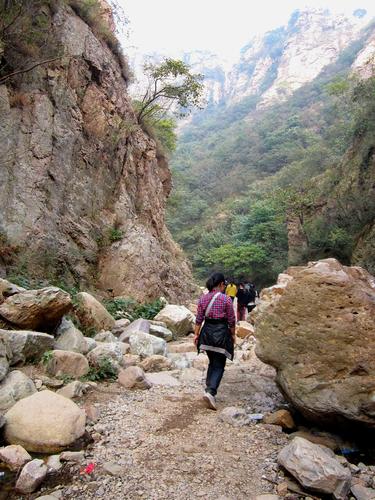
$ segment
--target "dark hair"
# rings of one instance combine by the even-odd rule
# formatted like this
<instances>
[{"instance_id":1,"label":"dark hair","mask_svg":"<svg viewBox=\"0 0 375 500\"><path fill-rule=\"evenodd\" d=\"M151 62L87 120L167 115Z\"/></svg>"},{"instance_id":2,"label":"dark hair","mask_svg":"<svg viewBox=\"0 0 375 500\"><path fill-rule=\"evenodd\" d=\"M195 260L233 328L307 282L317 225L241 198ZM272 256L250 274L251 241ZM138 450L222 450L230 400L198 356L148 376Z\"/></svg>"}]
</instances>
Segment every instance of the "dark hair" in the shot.
<instances>
[{"instance_id":1,"label":"dark hair","mask_svg":"<svg viewBox=\"0 0 375 500\"><path fill-rule=\"evenodd\" d=\"M221 283L225 282L225 278L223 274L218 272L214 273L213 273L207 281L206 284L207 289L210 291L212 290Z\"/></svg>"}]
</instances>

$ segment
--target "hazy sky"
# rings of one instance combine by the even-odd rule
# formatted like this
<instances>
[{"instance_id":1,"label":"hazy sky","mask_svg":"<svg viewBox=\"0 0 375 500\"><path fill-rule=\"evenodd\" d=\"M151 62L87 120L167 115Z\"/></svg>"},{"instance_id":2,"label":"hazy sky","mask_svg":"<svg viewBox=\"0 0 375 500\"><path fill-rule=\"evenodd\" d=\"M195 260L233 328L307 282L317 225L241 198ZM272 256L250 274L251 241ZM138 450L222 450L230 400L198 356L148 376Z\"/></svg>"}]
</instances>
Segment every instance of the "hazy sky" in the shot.
<instances>
[{"instance_id":1,"label":"hazy sky","mask_svg":"<svg viewBox=\"0 0 375 500\"><path fill-rule=\"evenodd\" d=\"M222 56L232 57L238 53L240 48L255 34L263 32L285 24L288 20L291 13L296 9L301 9L307 6L328 8L335 12L342 12L350 14L357 8L366 8L371 15L375 17L375 0L369 0L249 0L231 0L227 1L209 0L117 0L122 6L126 15L130 21L130 36L126 43L135 46L143 53L149 53L153 51L163 51L203 49L216 52Z\"/></svg>"}]
</instances>

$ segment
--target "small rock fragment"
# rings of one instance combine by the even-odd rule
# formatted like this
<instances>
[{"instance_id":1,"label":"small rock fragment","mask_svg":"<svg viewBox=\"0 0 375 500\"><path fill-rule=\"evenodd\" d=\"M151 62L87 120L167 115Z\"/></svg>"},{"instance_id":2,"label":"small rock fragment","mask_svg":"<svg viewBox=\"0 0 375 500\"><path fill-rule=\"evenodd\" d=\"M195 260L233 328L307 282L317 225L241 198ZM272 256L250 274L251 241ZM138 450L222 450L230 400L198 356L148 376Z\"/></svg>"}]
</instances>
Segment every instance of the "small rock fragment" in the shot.
<instances>
[{"instance_id":1,"label":"small rock fragment","mask_svg":"<svg viewBox=\"0 0 375 500\"><path fill-rule=\"evenodd\" d=\"M18 479L16 483L16 490L23 494L31 493L35 491L43 481L47 474L47 467L42 460L38 459L34 459L26 464L23 468Z\"/></svg>"}]
</instances>

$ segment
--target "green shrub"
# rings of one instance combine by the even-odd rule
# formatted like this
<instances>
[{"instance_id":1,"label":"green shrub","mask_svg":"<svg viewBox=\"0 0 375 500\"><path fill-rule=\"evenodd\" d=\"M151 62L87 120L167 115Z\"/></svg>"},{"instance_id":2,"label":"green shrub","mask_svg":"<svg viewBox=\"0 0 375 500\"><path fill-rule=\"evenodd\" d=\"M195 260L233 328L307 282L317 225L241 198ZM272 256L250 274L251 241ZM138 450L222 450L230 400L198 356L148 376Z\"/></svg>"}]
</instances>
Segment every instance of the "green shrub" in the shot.
<instances>
[{"instance_id":1,"label":"green shrub","mask_svg":"<svg viewBox=\"0 0 375 500\"><path fill-rule=\"evenodd\" d=\"M112 380L117 380L117 370L113 364L113 362L109 357L105 357L99 360L99 365L95 367L91 367L87 375L81 378L82 381L87 380L94 381L98 381L107 379Z\"/></svg>"},{"instance_id":2,"label":"green shrub","mask_svg":"<svg viewBox=\"0 0 375 500\"><path fill-rule=\"evenodd\" d=\"M109 234L109 238L110 242L115 242L120 240L123 238L123 234L122 231L114 227L110 229Z\"/></svg>"},{"instance_id":3,"label":"green shrub","mask_svg":"<svg viewBox=\"0 0 375 500\"><path fill-rule=\"evenodd\" d=\"M50 362L53 356L53 351L52 350L44 352L41 358L41 363L45 366Z\"/></svg>"},{"instance_id":4,"label":"green shrub","mask_svg":"<svg viewBox=\"0 0 375 500\"><path fill-rule=\"evenodd\" d=\"M116 319L128 318L132 321L140 318L149 319L153 319L164 306L163 300L157 299L149 303L139 304L131 298L115 298L110 300L105 301L104 304L109 313Z\"/></svg>"}]
</instances>

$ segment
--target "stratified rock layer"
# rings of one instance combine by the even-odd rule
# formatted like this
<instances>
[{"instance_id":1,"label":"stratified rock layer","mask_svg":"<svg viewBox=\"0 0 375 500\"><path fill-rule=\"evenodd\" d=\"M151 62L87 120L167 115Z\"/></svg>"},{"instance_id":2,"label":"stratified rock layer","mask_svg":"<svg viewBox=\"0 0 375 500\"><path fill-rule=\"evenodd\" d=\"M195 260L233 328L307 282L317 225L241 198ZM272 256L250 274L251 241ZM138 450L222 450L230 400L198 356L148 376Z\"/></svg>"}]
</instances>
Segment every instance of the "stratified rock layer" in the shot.
<instances>
[{"instance_id":1,"label":"stratified rock layer","mask_svg":"<svg viewBox=\"0 0 375 500\"><path fill-rule=\"evenodd\" d=\"M305 267L292 267L287 270L288 279L282 274L282 284L264 291L262 304L256 316L257 355L264 362L277 368L277 383L291 403L309 419L320 423L343 424L354 422L375 428L375 366L373 361L375 356L375 279L360 267L344 267L333 258L311 263Z\"/></svg>"}]
</instances>

